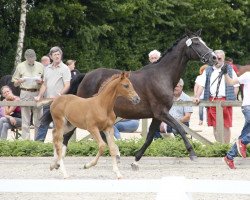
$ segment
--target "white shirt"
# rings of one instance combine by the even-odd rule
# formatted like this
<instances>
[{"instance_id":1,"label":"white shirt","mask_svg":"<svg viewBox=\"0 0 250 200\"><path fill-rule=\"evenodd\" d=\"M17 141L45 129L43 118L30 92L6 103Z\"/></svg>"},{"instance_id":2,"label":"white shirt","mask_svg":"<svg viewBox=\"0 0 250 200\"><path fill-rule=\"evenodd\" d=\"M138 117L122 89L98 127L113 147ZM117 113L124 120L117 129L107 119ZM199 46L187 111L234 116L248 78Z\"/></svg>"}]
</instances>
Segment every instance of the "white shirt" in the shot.
<instances>
[{"instance_id":1,"label":"white shirt","mask_svg":"<svg viewBox=\"0 0 250 200\"><path fill-rule=\"evenodd\" d=\"M213 66L213 71L210 78L210 93L212 97L215 97L216 95L217 86L218 82L218 78L217 78L220 72L221 72L221 68L216 68L218 67ZM224 97L226 96L225 91L226 91L225 86L225 79L223 75L221 81L219 88L219 91L217 96L220 97ZM200 80L197 80L197 83L203 87L205 87L206 79L206 70L204 70L203 74L200 76L202 77L198 79ZM237 76L233 69L232 72L232 79L236 79L237 77ZM239 84L235 84L234 87L239 87Z\"/></svg>"},{"instance_id":2,"label":"white shirt","mask_svg":"<svg viewBox=\"0 0 250 200\"><path fill-rule=\"evenodd\" d=\"M250 72L246 72L239 77L237 77L238 80L240 84L244 84L244 87L243 92L244 96L242 104L242 106L245 106L250 105Z\"/></svg>"}]
</instances>

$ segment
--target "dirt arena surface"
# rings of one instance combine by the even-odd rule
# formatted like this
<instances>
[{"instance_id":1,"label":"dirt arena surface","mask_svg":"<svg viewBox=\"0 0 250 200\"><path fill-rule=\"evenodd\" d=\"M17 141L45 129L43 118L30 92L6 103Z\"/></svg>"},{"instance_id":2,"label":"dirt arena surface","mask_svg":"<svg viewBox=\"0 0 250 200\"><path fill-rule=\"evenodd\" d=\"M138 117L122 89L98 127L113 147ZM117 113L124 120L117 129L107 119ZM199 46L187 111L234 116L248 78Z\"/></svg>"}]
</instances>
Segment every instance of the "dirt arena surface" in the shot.
<instances>
[{"instance_id":1,"label":"dirt arena surface","mask_svg":"<svg viewBox=\"0 0 250 200\"><path fill-rule=\"evenodd\" d=\"M124 179L134 180L141 179L160 179L164 177L175 176L182 176L188 179L201 179L224 180L245 180L250 181L250 159L236 158L237 170L229 170L221 160L221 158L198 158L197 162L190 161L189 158L181 158L143 157L140 163L140 171L132 171L130 165L134 159L133 157L122 157L119 166L120 170L124 177ZM29 157L19 157L15 158L7 157L2 157L0 160L0 179L25 179L56 180L62 180L62 176L59 170L57 171L50 171L49 166L53 158L51 157L37 157L33 158ZM0 199L3 200L39 200L54 200L58 199L77 200L83 199L90 200L129 200L133 199L144 200L152 200L156 199L156 193L60 193L0 193ZM84 163L90 161L91 157L67 157L65 161L66 168L70 176L69 180L84 180L88 179L105 180L113 180L117 178L112 171L111 158L109 157L102 157L96 167L88 169L83 169ZM192 200L249 200L250 196L248 195L216 194L192 193ZM167 195L165 199L169 199Z\"/></svg>"}]
</instances>

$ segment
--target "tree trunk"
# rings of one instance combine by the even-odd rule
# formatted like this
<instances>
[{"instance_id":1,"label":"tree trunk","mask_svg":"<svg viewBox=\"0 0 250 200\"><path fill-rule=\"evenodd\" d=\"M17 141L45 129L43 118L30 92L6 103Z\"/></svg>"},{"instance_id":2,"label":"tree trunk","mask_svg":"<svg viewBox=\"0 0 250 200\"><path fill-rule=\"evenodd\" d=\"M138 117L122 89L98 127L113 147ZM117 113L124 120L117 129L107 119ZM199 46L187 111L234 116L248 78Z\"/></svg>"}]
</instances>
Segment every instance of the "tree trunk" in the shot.
<instances>
[{"instance_id":1,"label":"tree trunk","mask_svg":"<svg viewBox=\"0 0 250 200\"><path fill-rule=\"evenodd\" d=\"M26 16L27 10L26 6L27 4L27 0L21 0L21 7L20 18L19 31L19 35L17 43L17 48L15 60L14 67L14 72L16 67L21 61L23 49L23 46L25 34L26 22Z\"/></svg>"}]
</instances>

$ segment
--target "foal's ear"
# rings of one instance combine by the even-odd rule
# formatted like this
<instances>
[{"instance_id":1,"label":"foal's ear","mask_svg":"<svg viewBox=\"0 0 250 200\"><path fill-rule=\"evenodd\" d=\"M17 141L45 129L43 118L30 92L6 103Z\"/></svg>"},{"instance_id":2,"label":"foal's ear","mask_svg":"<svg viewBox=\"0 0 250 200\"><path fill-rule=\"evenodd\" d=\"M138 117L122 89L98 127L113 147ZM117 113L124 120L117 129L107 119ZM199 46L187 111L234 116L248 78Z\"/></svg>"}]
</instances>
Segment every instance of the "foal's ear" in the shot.
<instances>
[{"instance_id":1,"label":"foal's ear","mask_svg":"<svg viewBox=\"0 0 250 200\"><path fill-rule=\"evenodd\" d=\"M130 74L130 72L123 71L121 74L121 79L128 78L129 78Z\"/></svg>"}]
</instances>

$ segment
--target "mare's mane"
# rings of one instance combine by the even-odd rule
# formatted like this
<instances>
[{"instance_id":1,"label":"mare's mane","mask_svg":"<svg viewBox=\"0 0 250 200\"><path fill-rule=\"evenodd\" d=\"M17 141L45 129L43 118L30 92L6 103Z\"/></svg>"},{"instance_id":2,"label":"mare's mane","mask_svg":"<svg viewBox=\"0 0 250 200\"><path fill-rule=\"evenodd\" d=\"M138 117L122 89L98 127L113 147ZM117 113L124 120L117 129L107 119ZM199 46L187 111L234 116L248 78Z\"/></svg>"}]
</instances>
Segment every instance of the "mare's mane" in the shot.
<instances>
[{"instance_id":1,"label":"mare's mane","mask_svg":"<svg viewBox=\"0 0 250 200\"><path fill-rule=\"evenodd\" d=\"M98 91L94 96L98 96L101 92L103 89L107 84L115 79L119 78L120 76L120 74L115 74L113 75L109 78L104 81L101 85Z\"/></svg>"}]
</instances>

